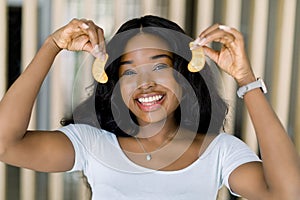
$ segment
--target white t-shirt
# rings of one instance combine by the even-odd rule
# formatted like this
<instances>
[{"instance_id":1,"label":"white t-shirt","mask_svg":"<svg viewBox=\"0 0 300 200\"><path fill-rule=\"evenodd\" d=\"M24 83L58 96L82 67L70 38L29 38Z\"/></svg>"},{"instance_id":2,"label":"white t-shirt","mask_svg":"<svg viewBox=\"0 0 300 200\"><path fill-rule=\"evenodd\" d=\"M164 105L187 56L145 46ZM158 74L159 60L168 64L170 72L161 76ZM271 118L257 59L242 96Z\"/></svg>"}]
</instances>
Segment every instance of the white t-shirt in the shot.
<instances>
[{"instance_id":1,"label":"white t-shirt","mask_svg":"<svg viewBox=\"0 0 300 200\"><path fill-rule=\"evenodd\" d=\"M87 125L79 124L64 126L59 130L65 133L72 143L75 150L75 162L72 171L76 171L81 170L85 174L92 189L92 199L117 200L205 200L216 199L219 188L225 185L230 190L228 182L228 178L232 171L242 164L254 161L260 161L256 154L249 149L247 145L237 138L225 133L220 133L209 145L203 154L197 160L187 167L183 169L175 171L162 171L152 170L138 165L129 160L120 147L116 136L109 132Z\"/></svg>"}]
</instances>

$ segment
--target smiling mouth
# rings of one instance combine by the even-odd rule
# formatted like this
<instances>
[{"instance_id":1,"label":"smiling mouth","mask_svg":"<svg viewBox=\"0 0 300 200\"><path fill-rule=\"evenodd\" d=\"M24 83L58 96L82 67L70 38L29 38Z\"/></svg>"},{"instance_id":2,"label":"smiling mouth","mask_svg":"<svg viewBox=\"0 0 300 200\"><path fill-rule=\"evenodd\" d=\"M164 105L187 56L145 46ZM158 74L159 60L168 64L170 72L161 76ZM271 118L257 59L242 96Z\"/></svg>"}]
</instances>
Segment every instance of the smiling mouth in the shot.
<instances>
[{"instance_id":1,"label":"smiling mouth","mask_svg":"<svg viewBox=\"0 0 300 200\"><path fill-rule=\"evenodd\" d=\"M158 94L160 95L154 95L145 97L141 97L136 99L140 108L145 111L152 111L158 109L161 105L162 102L164 98L164 95Z\"/></svg>"},{"instance_id":2,"label":"smiling mouth","mask_svg":"<svg viewBox=\"0 0 300 200\"><path fill-rule=\"evenodd\" d=\"M153 95L155 96L141 97L137 99L140 103L145 104L152 104L156 102L161 100L163 97L163 95Z\"/></svg>"}]
</instances>

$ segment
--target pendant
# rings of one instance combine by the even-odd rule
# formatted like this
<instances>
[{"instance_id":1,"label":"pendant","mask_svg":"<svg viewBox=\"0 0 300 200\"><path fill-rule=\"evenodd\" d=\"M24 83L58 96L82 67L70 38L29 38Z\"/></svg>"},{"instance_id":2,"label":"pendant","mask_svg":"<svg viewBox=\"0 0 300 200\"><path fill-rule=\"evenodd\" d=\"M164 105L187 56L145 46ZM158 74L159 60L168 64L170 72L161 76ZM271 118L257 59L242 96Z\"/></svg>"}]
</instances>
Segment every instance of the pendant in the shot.
<instances>
[{"instance_id":1,"label":"pendant","mask_svg":"<svg viewBox=\"0 0 300 200\"><path fill-rule=\"evenodd\" d=\"M153 158L152 157L151 154L147 154L146 156L146 160L149 161Z\"/></svg>"}]
</instances>

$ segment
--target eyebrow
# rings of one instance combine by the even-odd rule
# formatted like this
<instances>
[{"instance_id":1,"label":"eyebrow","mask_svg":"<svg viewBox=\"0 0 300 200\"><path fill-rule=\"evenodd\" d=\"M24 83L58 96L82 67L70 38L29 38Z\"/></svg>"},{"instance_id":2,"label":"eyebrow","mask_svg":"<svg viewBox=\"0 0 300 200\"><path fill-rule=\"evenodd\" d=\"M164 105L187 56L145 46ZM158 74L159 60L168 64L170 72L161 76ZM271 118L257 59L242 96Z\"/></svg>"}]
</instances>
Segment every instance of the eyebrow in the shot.
<instances>
[{"instance_id":1,"label":"eyebrow","mask_svg":"<svg viewBox=\"0 0 300 200\"><path fill-rule=\"evenodd\" d=\"M155 55L149 58L153 60L161 58L169 58L173 63L173 58L170 56L166 54L158 54L160 55ZM134 62L132 60L128 60L126 61L122 61L121 60L120 65L132 64Z\"/></svg>"},{"instance_id":2,"label":"eyebrow","mask_svg":"<svg viewBox=\"0 0 300 200\"><path fill-rule=\"evenodd\" d=\"M150 58L154 60L154 59L165 58L163 57L169 58L173 63L173 58L170 56L166 54L161 54L153 56Z\"/></svg>"}]
</instances>

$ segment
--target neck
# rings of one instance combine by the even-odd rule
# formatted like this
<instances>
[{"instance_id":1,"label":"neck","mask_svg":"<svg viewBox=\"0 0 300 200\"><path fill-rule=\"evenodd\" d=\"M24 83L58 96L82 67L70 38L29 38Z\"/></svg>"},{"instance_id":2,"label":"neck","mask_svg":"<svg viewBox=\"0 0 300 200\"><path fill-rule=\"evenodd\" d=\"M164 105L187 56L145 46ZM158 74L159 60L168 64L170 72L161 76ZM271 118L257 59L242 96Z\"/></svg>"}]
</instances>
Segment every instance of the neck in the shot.
<instances>
[{"instance_id":1,"label":"neck","mask_svg":"<svg viewBox=\"0 0 300 200\"><path fill-rule=\"evenodd\" d=\"M151 141L159 143L174 136L174 134L178 128L178 126L175 122L174 118L170 119L165 119L165 120L154 123L152 123L146 124L140 127L140 130L137 136L137 137L146 139L149 141Z\"/></svg>"}]
</instances>

